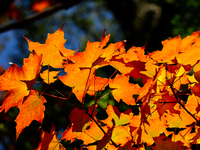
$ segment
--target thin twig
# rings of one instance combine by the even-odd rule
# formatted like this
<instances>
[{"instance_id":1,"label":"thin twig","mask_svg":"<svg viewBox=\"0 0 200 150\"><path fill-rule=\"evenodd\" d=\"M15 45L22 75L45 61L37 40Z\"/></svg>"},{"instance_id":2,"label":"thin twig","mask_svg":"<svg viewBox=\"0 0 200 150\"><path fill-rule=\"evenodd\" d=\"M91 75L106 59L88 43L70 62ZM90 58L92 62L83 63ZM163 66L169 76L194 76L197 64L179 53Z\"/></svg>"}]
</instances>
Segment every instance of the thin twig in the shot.
<instances>
[{"instance_id":1,"label":"thin twig","mask_svg":"<svg viewBox=\"0 0 200 150\"><path fill-rule=\"evenodd\" d=\"M177 96L174 90L174 88L173 88L171 83L167 80L167 81L170 86L170 88L176 100L183 109L193 118L194 118L197 123L199 122L199 120L185 108L185 106L179 101Z\"/></svg>"},{"instance_id":2,"label":"thin twig","mask_svg":"<svg viewBox=\"0 0 200 150\"><path fill-rule=\"evenodd\" d=\"M103 129L94 118L95 117L91 116L88 112L84 112L90 117L92 117L90 118L94 121L104 134L106 134L106 133ZM111 139L110 140L115 147L117 148L118 147L115 142Z\"/></svg>"},{"instance_id":3,"label":"thin twig","mask_svg":"<svg viewBox=\"0 0 200 150\"><path fill-rule=\"evenodd\" d=\"M26 26L26 25L36 21L47 17L53 14L58 11L63 9L67 9L79 3L82 0L71 0L73 1L69 1L65 3L58 3L54 5L45 11L44 12L35 14L24 19L20 21L6 25L0 28L0 33L13 29L22 28Z\"/></svg>"}]
</instances>

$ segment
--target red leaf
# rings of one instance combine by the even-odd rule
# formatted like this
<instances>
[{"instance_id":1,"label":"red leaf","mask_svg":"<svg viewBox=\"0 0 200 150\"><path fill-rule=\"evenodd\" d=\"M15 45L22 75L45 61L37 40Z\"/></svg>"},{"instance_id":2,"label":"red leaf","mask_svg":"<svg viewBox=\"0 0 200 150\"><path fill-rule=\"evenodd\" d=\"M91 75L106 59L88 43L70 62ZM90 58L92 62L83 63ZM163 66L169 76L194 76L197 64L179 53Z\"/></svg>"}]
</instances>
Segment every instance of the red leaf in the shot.
<instances>
[{"instance_id":1,"label":"red leaf","mask_svg":"<svg viewBox=\"0 0 200 150\"><path fill-rule=\"evenodd\" d=\"M137 148L135 147L130 146L132 145L132 141L128 141L125 145L119 147L118 150L137 150Z\"/></svg>"},{"instance_id":2,"label":"red leaf","mask_svg":"<svg viewBox=\"0 0 200 150\"><path fill-rule=\"evenodd\" d=\"M97 145L97 150L102 150L110 140L111 139L113 130L115 126L115 122L114 119L112 120L113 124L112 128L108 129L107 133L106 133L99 143Z\"/></svg>"},{"instance_id":3,"label":"red leaf","mask_svg":"<svg viewBox=\"0 0 200 150\"><path fill-rule=\"evenodd\" d=\"M184 149L183 143L179 141L175 142L171 141L171 139L170 139L163 134L162 134L158 137L153 138L155 142L155 144L156 146L152 148L155 150L180 150Z\"/></svg>"},{"instance_id":4,"label":"red leaf","mask_svg":"<svg viewBox=\"0 0 200 150\"><path fill-rule=\"evenodd\" d=\"M168 110L172 113L180 114L180 111L174 109L174 107L177 103L177 101L175 97L173 96L168 95L170 94L164 94L163 96L162 94L162 99L160 99L154 103L157 105L157 108L156 108L160 116L160 117L164 114L166 110Z\"/></svg>"},{"instance_id":5,"label":"red leaf","mask_svg":"<svg viewBox=\"0 0 200 150\"><path fill-rule=\"evenodd\" d=\"M85 113L85 110L77 108L76 106L71 112L69 115L70 122L74 125L71 126L73 126L72 131L75 132L81 132L85 129L83 129L84 125L86 127L88 122L91 120L91 117ZM90 106L88 109L88 113L93 116L97 113L95 112L94 111L92 115L92 113L94 106L95 105Z\"/></svg>"},{"instance_id":6,"label":"red leaf","mask_svg":"<svg viewBox=\"0 0 200 150\"><path fill-rule=\"evenodd\" d=\"M46 132L45 133L42 129L41 138L41 143L40 141L39 145L36 150L65 150L65 149L60 142L57 137L57 133L55 131L55 127L52 125L50 133Z\"/></svg>"}]
</instances>

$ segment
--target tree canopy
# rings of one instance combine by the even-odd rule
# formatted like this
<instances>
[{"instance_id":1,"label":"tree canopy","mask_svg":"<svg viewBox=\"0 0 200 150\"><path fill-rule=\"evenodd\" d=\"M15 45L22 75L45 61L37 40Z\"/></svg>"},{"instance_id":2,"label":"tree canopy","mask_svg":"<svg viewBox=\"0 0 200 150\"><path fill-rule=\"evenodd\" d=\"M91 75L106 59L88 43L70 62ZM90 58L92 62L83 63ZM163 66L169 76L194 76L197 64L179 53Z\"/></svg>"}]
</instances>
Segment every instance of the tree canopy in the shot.
<instances>
[{"instance_id":1,"label":"tree canopy","mask_svg":"<svg viewBox=\"0 0 200 150\"><path fill-rule=\"evenodd\" d=\"M65 39L67 39L65 47L75 50L83 51L88 40L93 41L99 41L104 29L112 35L110 41L113 42L117 42L120 40L126 40L125 47L128 49L134 45L140 47L146 45L145 54L151 52L154 50L161 50L162 46L161 41L169 37L181 35L181 37L191 34L195 31L199 30L199 24L200 16L198 12L199 4L198 0L183 1L169 0L143 0L139 1L135 0L129 0L125 1L115 0L106 1L78 0L73 1L67 0L38 0L22 1L8 0L0 6L0 11L1 19L0 30L1 34L7 33L7 31L13 31L12 36L14 36L17 42L13 49L18 51L19 55L8 54L12 57L6 62L14 62L22 66L21 58L28 57L29 54L27 50L28 45L26 41L22 36L28 37L32 41L39 41L44 43L46 38L47 33L52 33L60 27L64 22L63 30L65 33ZM16 125L14 121L19 111L17 108L12 108L5 114L1 113L0 116L0 144L0 148L5 149L32 149L37 147L40 138L40 134L34 131L40 126L38 122L32 122L31 125L24 130L17 142L15 140L15 127ZM42 125L45 131L51 131L51 123L52 121L56 129L63 132L65 126L69 123L69 119L65 119L66 115L69 115L73 106L67 102L56 101L52 98L48 98L51 102L44 105L52 110L45 112L45 118ZM2 38L6 39L0 42L1 53L7 50L3 49L10 43L9 36L5 34ZM98 71L101 76L111 76L110 72L111 68L107 68ZM59 89L63 93L69 93L70 89L63 90L63 84L57 83ZM102 114L98 114L100 118L106 118L105 111L102 110ZM126 109L127 105L121 103L120 109ZM79 145L81 141L77 141L77 143L69 145L72 147ZM45 86L37 86L38 89L45 89ZM2 100L5 96L6 92L2 94ZM75 99L75 95L72 95L72 99ZM56 114L56 113L60 115L59 119ZM87 99L91 99L89 95ZM105 107L104 103L101 107ZM138 112L137 108L134 112Z\"/></svg>"}]
</instances>

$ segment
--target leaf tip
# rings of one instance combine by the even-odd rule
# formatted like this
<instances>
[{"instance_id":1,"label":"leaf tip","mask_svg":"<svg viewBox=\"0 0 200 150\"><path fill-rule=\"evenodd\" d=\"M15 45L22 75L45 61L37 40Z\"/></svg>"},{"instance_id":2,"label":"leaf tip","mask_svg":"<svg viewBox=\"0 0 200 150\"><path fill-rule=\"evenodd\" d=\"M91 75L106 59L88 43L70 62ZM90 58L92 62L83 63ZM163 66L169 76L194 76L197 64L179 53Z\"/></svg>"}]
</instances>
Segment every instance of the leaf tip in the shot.
<instances>
[{"instance_id":1,"label":"leaf tip","mask_svg":"<svg viewBox=\"0 0 200 150\"><path fill-rule=\"evenodd\" d=\"M29 42L30 42L32 41L27 38L28 37L23 36L23 38L24 38Z\"/></svg>"},{"instance_id":2,"label":"leaf tip","mask_svg":"<svg viewBox=\"0 0 200 150\"><path fill-rule=\"evenodd\" d=\"M59 30L64 31L62 29L65 23L63 23L60 28Z\"/></svg>"},{"instance_id":3,"label":"leaf tip","mask_svg":"<svg viewBox=\"0 0 200 150\"><path fill-rule=\"evenodd\" d=\"M105 39L106 31L106 27L103 32L103 36L101 37L101 41L103 41L104 37Z\"/></svg>"}]
</instances>

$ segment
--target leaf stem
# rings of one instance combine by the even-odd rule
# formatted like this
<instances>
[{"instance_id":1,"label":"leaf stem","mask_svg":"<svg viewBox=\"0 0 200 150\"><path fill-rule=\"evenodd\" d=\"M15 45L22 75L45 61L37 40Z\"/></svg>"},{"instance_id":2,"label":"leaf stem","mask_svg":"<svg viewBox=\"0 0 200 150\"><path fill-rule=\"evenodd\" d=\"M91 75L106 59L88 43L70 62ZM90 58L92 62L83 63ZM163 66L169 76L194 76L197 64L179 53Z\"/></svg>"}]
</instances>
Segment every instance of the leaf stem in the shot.
<instances>
[{"instance_id":1,"label":"leaf stem","mask_svg":"<svg viewBox=\"0 0 200 150\"><path fill-rule=\"evenodd\" d=\"M172 85L167 79L167 81L170 86L170 88L176 100L183 109L193 118L194 118L194 119L198 124L199 121L196 117L187 110L183 104L179 101L174 89L172 86Z\"/></svg>"},{"instance_id":2,"label":"leaf stem","mask_svg":"<svg viewBox=\"0 0 200 150\"><path fill-rule=\"evenodd\" d=\"M97 125L105 135L106 133L103 129L94 118L94 117L87 112L85 112ZM118 147L115 142L111 139L110 140L115 147L117 148Z\"/></svg>"}]
</instances>

